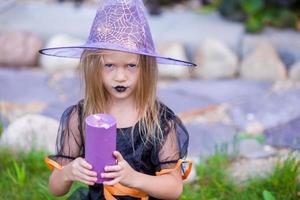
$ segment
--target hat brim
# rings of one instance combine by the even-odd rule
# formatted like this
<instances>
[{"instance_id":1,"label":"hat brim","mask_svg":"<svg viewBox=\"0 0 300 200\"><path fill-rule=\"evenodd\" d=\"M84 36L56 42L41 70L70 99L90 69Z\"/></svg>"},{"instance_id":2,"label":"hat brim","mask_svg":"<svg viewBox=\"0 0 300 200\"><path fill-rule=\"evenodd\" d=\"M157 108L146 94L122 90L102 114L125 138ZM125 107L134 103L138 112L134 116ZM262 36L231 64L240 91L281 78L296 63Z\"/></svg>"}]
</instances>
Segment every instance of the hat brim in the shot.
<instances>
[{"instance_id":1,"label":"hat brim","mask_svg":"<svg viewBox=\"0 0 300 200\"><path fill-rule=\"evenodd\" d=\"M84 50L98 50L103 49L121 51L131 53L144 55L154 57L156 57L157 61L157 63L161 64L176 65L180 65L193 67L197 66L194 63L177 59L168 57L161 56L157 54L153 53L136 51L128 49L122 48L122 47L118 45L106 44L84 44L86 45L70 46L65 47L43 48L38 52L44 55L57 57L76 58L80 58Z\"/></svg>"}]
</instances>

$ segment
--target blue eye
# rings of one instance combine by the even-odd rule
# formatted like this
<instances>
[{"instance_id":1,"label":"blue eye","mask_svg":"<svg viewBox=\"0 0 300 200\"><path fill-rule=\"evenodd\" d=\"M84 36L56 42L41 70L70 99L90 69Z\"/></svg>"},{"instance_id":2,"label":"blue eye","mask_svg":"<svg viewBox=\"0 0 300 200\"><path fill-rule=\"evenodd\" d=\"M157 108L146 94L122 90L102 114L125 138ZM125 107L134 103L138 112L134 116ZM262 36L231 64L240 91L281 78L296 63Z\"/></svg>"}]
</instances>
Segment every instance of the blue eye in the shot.
<instances>
[{"instance_id":1,"label":"blue eye","mask_svg":"<svg viewBox=\"0 0 300 200\"><path fill-rule=\"evenodd\" d=\"M136 64L128 64L129 67L132 68L136 67Z\"/></svg>"},{"instance_id":2,"label":"blue eye","mask_svg":"<svg viewBox=\"0 0 300 200\"><path fill-rule=\"evenodd\" d=\"M109 68L113 66L113 64L104 64L106 65L104 66Z\"/></svg>"}]
</instances>

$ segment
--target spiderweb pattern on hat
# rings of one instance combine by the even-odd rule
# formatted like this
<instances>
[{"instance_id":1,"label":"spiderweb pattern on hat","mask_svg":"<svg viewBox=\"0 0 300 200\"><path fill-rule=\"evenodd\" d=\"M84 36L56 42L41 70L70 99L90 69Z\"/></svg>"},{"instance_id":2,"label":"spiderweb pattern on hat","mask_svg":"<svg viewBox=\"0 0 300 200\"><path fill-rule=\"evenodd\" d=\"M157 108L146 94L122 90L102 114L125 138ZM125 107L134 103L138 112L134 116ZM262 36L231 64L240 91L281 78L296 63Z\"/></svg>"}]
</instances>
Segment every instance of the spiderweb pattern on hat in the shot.
<instances>
[{"instance_id":1,"label":"spiderweb pattern on hat","mask_svg":"<svg viewBox=\"0 0 300 200\"><path fill-rule=\"evenodd\" d=\"M96 16L93 25L91 29L91 33L88 40L88 43L97 43L101 42L109 44L119 45L129 50L139 52L137 51L141 51L147 53L155 53L155 49L148 24L144 14L145 10L144 5L135 1L137 0L117 0L115 4L113 4L109 1L104 2L100 7L100 10ZM132 5L135 3L136 6Z\"/></svg>"},{"instance_id":2,"label":"spiderweb pattern on hat","mask_svg":"<svg viewBox=\"0 0 300 200\"><path fill-rule=\"evenodd\" d=\"M155 48L148 23L145 15L146 11L142 0L102 0L93 22L87 42L83 45L62 47L46 48L40 50L40 53L51 56L63 57L80 58L84 50L89 49L97 49L95 50L104 49L115 50L156 57L157 62L161 64L165 64L191 66L196 66L195 64L190 62L161 56L156 53Z\"/></svg>"}]
</instances>

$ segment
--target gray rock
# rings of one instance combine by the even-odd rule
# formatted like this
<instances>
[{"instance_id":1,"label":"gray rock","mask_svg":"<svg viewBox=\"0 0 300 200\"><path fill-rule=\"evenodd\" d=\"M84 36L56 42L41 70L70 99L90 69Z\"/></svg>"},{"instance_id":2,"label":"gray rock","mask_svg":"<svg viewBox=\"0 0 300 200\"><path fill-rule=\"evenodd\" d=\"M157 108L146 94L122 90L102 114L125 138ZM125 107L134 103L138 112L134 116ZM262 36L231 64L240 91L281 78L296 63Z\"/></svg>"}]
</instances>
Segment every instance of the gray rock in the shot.
<instances>
[{"instance_id":1,"label":"gray rock","mask_svg":"<svg viewBox=\"0 0 300 200\"><path fill-rule=\"evenodd\" d=\"M8 126L9 122L7 118L8 117L6 117L2 114L0 112L0 123L2 124L3 128L6 128Z\"/></svg>"},{"instance_id":2,"label":"gray rock","mask_svg":"<svg viewBox=\"0 0 300 200\"><path fill-rule=\"evenodd\" d=\"M73 102L83 98L83 94L84 90L82 87L83 87L81 80L77 74L72 74L74 75L67 76L63 75L59 81L55 84L55 87L59 88L61 93L65 95L66 96L66 100L62 102Z\"/></svg>"},{"instance_id":3,"label":"gray rock","mask_svg":"<svg viewBox=\"0 0 300 200\"><path fill-rule=\"evenodd\" d=\"M53 78L54 75L51 76L43 71L37 70L16 70L0 68L0 84L5 86L0 91L2 106L1 112L5 122L10 121L27 113L39 113L59 120L62 113L69 105L76 104L83 96L83 90L81 87L81 82L79 78L76 74L72 73L68 75L68 73L60 74L58 78Z\"/></svg>"},{"instance_id":4,"label":"gray rock","mask_svg":"<svg viewBox=\"0 0 300 200\"><path fill-rule=\"evenodd\" d=\"M61 120L60 119L63 113L69 106L77 104L77 101L69 101L66 103L56 102L49 104L47 108L41 112L42 115L53 118L57 120Z\"/></svg>"},{"instance_id":5,"label":"gray rock","mask_svg":"<svg viewBox=\"0 0 300 200\"><path fill-rule=\"evenodd\" d=\"M207 39L203 43L196 51L194 59L198 67L193 70L193 75L198 78L207 79L230 78L234 77L238 70L238 59L234 52L221 42L217 40Z\"/></svg>"},{"instance_id":6,"label":"gray rock","mask_svg":"<svg viewBox=\"0 0 300 200\"><path fill-rule=\"evenodd\" d=\"M32 113L30 114L39 113L40 113L47 108L47 103L41 102L23 103L17 103L5 102L1 102L0 105L0 113L3 117L5 119L10 123L11 122L26 114Z\"/></svg>"},{"instance_id":7,"label":"gray rock","mask_svg":"<svg viewBox=\"0 0 300 200\"><path fill-rule=\"evenodd\" d=\"M278 157L268 157L270 158L260 159L247 159L245 158L236 160L230 164L230 166L228 170L232 176L233 176L235 181L242 184L250 178L254 178L258 176L261 177L265 177L273 171L275 166L279 159Z\"/></svg>"},{"instance_id":8,"label":"gray rock","mask_svg":"<svg viewBox=\"0 0 300 200\"><path fill-rule=\"evenodd\" d=\"M243 140L239 142L238 147L239 145L239 155L249 159L257 159L266 158L275 155L275 153L270 151L267 151L264 149L264 145L259 143L257 140L253 139L246 139L248 140Z\"/></svg>"},{"instance_id":9,"label":"gray rock","mask_svg":"<svg viewBox=\"0 0 300 200\"><path fill-rule=\"evenodd\" d=\"M9 32L0 34L0 65L7 66L15 66L19 67L28 66L38 66L38 51L42 46L43 44L40 38L39 38L34 34L30 32L15 31L13 32Z\"/></svg>"},{"instance_id":10,"label":"gray rock","mask_svg":"<svg viewBox=\"0 0 300 200\"><path fill-rule=\"evenodd\" d=\"M0 12L2 12L9 9L10 7L14 5L15 1L16 0L8 0L0 2Z\"/></svg>"},{"instance_id":11,"label":"gray rock","mask_svg":"<svg viewBox=\"0 0 300 200\"><path fill-rule=\"evenodd\" d=\"M285 65L288 67L295 63L296 61L300 60L300 36L299 32L292 30L288 29L282 30L270 28L266 28L262 33L258 34L246 34L242 39L242 57L245 57L257 47L260 43L265 42L270 42L276 49L278 51L281 58Z\"/></svg>"},{"instance_id":12,"label":"gray rock","mask_svg":"<svg viewBox=\"0 0 300 200\"><path fill-rule=\"evenodd\" d=\"M293 55L295 54L294 51L296 50L284 49L279 49L278 47L277 51L280 57L280 58L284 64L287 70L290 70L293 64L298 61L300 60L300 57L296 56L298 55Z\"/></svg>"},{"instance_id":13,"label":"gray rock","mask_svg":"<svg viewBox=\"0 0 300 200\"><path fill-rule=\"evenodd\" d=\"M203 158L213 154L217 151L223 151L223 153L235 153L235 139L234 139L236 132L233 127L223 124L219 123L211 124L192 124L188 123L190 124L186 124L187 129L190 135L189 150L189 156L196 158Z\"/></svg>"},{"instance_id":14,"label":"gray rock","mask_svg":"<svg viewBox=\"0 0 300 200\"><path fill-rule=\"evenodd\" d=\"M160 91L167 93L165 94L176 93L182 97L180 98L189 98L194 101L207 102L204 105L220 103L227 102L239 102L245 99L250 98L254 96L263 96L272 87L272 83L265 81L237 80L239 79L230 79L226 80L185 80L177 81L168 85L167 87L160 89ZM169 98L175 101L175 98L171 97Z\"/></svg>"},{"instance_id":15,"label":"gray rock","mask_svg":"<svg viewBox=\"0 0 300 200\"><path fill-rule=\"evenodd\" d=\"M40 59L40 64L42 68L49 72L59 71L64 70L71 69L75 69L78 67L79 63L79 59L69 58L65 58L49 56L41 56ZM84 44L84 41L70 36L61 34L62 35L56 35L50 38L44 48L54 47L69 46L81 45Z\"/></svg>"},{"instance_id":16,"label":"gray rock","mask_svg":"<svg viewBox=\"0 0 300 200\"><path fill-rule=\"evenodd\" d=\"M216 12L208 14L200 14L195 12L185 11L164 10L163 14L159 17L148 17L151 30L154 39L156 43L167 42L172 42L177 41L181 43L191 47L192 49L196 48L200 44L207 38L215 38L215 39L223 42L235 51L237 52L239 49L239 40L236 38L241 38L244 32L243 24L239 23L233 23L223 18ZM191 56L187 55L190 60L192 60Z\"/></svg>"},{"instance_id":17,"label":"gray rock","mask_svg":"<svg viewBox=\"0 0 300 200\"><path fill-rule=\"evenodd\" d=\"M187 59L184 46L182 44L173 42L174 43L164 43L157 45L157 52L161 55L163 56L175 58L181 60L187 61L189 59ZM159 65L159 74L161 77L174 78L187 78L190 76L189 72L189 68L178 65L167 65L163 64L165 65Z\"/></svg>"},{"instance_id":18,"label":"gray rock","mask_svg":"<svg viewBox=\"0 0 300 200\"><path fill-rule=\"evenodd\" d=\"M44 102L46 103L50 102L57 101L58 97L54 90L53 90L48 87L49 75L42 71L38 70L34 70L24 69L20 70L0 68L0 85L2 86L0 92L1 101L5 101L9 102L20 103Z\"/></svg>"},{"instance_id":19,"label":"gray rock","mask_svg":"<svg viewBox=\"0 0 300 200\"><path fill-rule=\"evenodd\" d=\"M297 106L299 102L300 96L300 88L295 88L287 90L276 93L267 93L263 95L250 97L241 102L232 104L228 111L229 116L230 116L238 130L243 131L251 124L259 122L264 128L266 131L270 128L278 126L279 124L283 124L290 123L291 120L300 116L300 108Z\"/></svg>"},{"instance_id":20,"label":"gray rock","mask_svg":"<svg viewBox=\"0 0 300 200\"><path fill-rule=\"evenodd\" d=\"M285 80L287 77L287 73L286 69L284 65L280 59L276 51L270 43L262 43L257 46L257 47L251 54L244 58L241 65L240 74L241 77L246 79L261 80L269 80L273 81L278 80Z\"/></svg>"},{"instance_id":21,"label":"gray rock","mask_svg":"<svg viewBox=\"0 0 300 200\"><path fill-rule=\"evenodd\" d=\"M85 40L88 36L92 21L96 12L97 6L93 5L83 5L78 8L74 7L73 4L60 4L54 3L48 4L41 2L26 2L18 2L0 15L1 31L21 30L32 31L46 40L56 34L64 33L70 35L81 38ZM159 17L155 16L146 16L148 17L151 30L154 40L158 43L163 42L172 42L176 41L188 45L197 46L202 40L207 38L207 37L219 39L228 45L236 51L238 50L239 42L236 38L240 38L244 31L242 23L233 23L224 19L216 13L208 14L200 14L188 11L183 11L165 10L163 14Z\"/></svg>"},{"instance_id":22,"label":"gray rock","mask_svg":"<svg viewBox=\"0 0 300 200\"><path fill-rule=\"evenodd\" d=\"M169 107L176 113L178 113L186 111L190 111L194 109L201 108L203 108L211 104L215 104L215 102L211 99L209 97L197 98L175 91L171 91L167 89L162 89L158 91L158 95L159 99Z\"/></svg>"},{"instance_id":23,"label":"gray rock","mask_svg":"<svg viewBox=\"0 0 300 200\"><path fill-rule=\"evenodd\" d=\"M33 148L41 150L41 149L46 151L50 153L55 153L55 144L58 127L58 121L44 116L38 115L26 115L18 119L8 126L2 135L0 141L1 146L6 146L11 148L20 150L24 151L28 151Z\"/></svg>"},{"instance_id":24,"label":"gray rock","mask_svg":"<svg viewBox=\"0 0 300 200\"><path fill-rule=\"evenodd\" d=\"M51 87L52 88L58 93L60 98L48 104L48 106L42 113L42 114L56 119L59 120L64 110L70 106L73 105L77 104L79 100L83 98L83 91L80 78L79 78L77 74L73 73L69 74L68 73L64 73L57 76L60 76L57 80L52 82Z\"/></svg>"},{"instance_id":25,"label":"gray rock","mask_svg":"<svg viewBox=\"0 0 300 200\"><path fill-rule=\"evenodd\" d=\"M21 30L33 32L37 34L46 40L54 35L62 33L68 34L85 39L88 37L89 30L92 23L92 20L96 12L96 8L94 5L84 6L77 8L72 4L66 4L38 2L26 2L17 2L12 6L0 15L0 22L2 31L8 31Z\"/></svg>"},{"instance_id":26,"label":"gray rock","mask_svg":"<svg viewBox=\"0 0 300 200\"><path fill-rule=\"evenodd\" d=\"M290 68L289 73L289 78L294 81L300 81L300 61L297 62Z\"/></svg>"},{"instance_id":27,"label":"gray rock","mask_svg":"<svg viewBox=\"0 0 300 200\"><path fill-rule=\"evenodd\" d=\"M297 116L297 117L285 123L279 123L275 126L266 130L265 133L267 140L266 138L266 143L274 146L281 147L287 147L295 149L300 149L300 115Z\"/></svg>"}]
</instances>

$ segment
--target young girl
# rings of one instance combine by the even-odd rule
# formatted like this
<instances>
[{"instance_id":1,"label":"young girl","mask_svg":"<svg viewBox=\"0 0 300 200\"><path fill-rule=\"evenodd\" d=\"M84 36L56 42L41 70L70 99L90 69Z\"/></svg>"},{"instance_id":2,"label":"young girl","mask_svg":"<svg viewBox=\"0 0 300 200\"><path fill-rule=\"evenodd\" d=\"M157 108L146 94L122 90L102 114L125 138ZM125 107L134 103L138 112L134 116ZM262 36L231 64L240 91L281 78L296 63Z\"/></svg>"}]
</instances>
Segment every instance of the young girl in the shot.
<instances>
[{"instance_id":1,"label":"young girl","mask_svg":"<svg viewBox=\"0 0 300 200\"><path fill-rule=\"evenodd\" d=\"M178 64L189 66L196 66L192 63L156 55L148 24L144 15L144 8L141 0L114 0L109 1L103 1L96 15L87 43L81 46L49 48L39 51L46 55L68 57L80 57L80 66L85 85L85 97L75 105L69 107L62 115L57 140L57 154L45 159L53 169L49 182L49 188L51 193L57 196L66 194L75 180L89 185L89 191L79 190L70 197L75 199L78 194L80 199L135 199L139 198L146 199L178 199L182 191L182 158L186 157L188 144L188 133L173 111L157 100L156 95L157 78L158 74L157 63ZM117 161L115 165L105 167L105 172L101 174L101 178L111 178L102 184L94 184L97 180L97 173L93 171L93 167L85 160L85 125L84 121L87 116L96 113L107 113L113 115L117 122L117 151L113 152Z\"/></svg>"}]
</instances>

